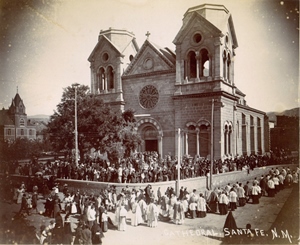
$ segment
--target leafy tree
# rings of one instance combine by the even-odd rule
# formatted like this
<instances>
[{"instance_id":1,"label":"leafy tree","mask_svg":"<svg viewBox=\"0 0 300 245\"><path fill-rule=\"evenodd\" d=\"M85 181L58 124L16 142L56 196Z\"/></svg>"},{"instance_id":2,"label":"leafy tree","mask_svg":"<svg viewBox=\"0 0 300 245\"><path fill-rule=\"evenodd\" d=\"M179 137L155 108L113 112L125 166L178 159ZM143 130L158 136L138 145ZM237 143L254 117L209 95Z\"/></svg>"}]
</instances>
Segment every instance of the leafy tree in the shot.
<instances>
[{"instance_id":1,"label":"leafy tree","mask_svg":"<svg viewBox=\"0 0 300 245\"><path fill-rule=\"evenodd\" d=\"M131 151L138 142L138 137L133 137L129 138L130 133L123 133L134 129L134 118L133 113L129 111L125 113L115 112L96 95L90 94L88 86L81 85L77 87L77 120L78 142L78 147L80 154L80 158L84 160L84 154L93 148L102 152L107 152L110 159L114 161L118 158L122 157L125 153L121 149L123 148L122 144L125 143L125 149L130 148ZM55 150L68 150L69 156L75 147L75 86L70 86L64 89L61 101L57 106L57 109L51 117L48 126L49 138ZM128 143L129 139L136 140L136 143ZM134 135L133 131L131 134Z\"/></svg>"},{"instance_id":2,"label":"leafy tree","mask_svg":"<svg viewBox=\"0 0 300 245\"><path fill-rule=\"evenodd\" d=\"M18 138L13 141L1 141L1 145L0 150L1 159L7 161L14 161L24 159L31 159L35 157L39 157L41 152L43 151L43 146L44 146L43 142L37 139L35 140L30 140L27 138L20 138L22 137Z\"/></svg>"}]
</instances>

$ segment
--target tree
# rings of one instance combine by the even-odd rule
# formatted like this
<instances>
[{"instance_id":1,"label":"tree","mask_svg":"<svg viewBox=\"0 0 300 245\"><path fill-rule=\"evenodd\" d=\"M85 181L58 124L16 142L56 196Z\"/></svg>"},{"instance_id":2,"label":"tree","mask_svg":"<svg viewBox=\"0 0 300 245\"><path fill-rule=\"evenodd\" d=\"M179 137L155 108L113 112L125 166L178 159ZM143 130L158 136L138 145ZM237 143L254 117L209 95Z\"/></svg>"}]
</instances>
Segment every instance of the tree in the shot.
<instances>
[{"instance_id":1,"label":"tree","mask_svg":"<svg viewBox=\"0 0 300 245\"><path fill-rule=\"evenodd\" d=\"M41 153L43 150L43 146L44 146L43 142L37 139L35 140L31 140L27 138L22 138L20 137L12 141L1 141L0 144L0 151L1 159L7 161L14 161L24 159L31 159L37 157L39 157Z\"/></svg>"},{"instance_id":2,"label":"tree","mask_svg":"<svg viewBox=\"0 0 300 245\"><path fill-rule=\"evenodd\" d=\"M120 153L122 146L125 133L126 130L134 130L134 127L130 124L134 124L132 117L131 112L127 112L124 114L128 115L126 121L120 112L115 112L96 95L90 94L88 86L81 85L77 87L77 118L78 140L78 147L80 154L80 158L84 160L84 154L93 148L102 152L107 152L110 158L115 160L116 150ZM48 126L49 138L55 150L68 150L69 156L75 147L75 86L70 86L64 89L61 101L57 106L57 109L51 117ZM127 147L133 148L137 143L126 143ZM117 158L122 157L122 154L117 154ZM132 137L131 139L137 140L137 138Z\"/></svg>"}]
</instances>

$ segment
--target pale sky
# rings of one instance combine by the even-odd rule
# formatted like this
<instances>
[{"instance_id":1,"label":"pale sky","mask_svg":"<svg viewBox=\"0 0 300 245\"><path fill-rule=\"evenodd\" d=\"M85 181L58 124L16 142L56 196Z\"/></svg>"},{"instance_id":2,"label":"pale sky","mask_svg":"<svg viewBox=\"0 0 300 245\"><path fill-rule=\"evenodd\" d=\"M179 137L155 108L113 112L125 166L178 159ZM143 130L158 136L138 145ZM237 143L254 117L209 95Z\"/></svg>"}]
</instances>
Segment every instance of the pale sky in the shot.
<instances>
[{"instance_id":1,"label":"pale sky","mask_svg":"<svg viewBox=\"0 0 300 245\"><path fill-rule=\"evenodd\" d=\"M60 101L64 88L74 83L84 84L90 86L90 68L87 59L97 43L99 32L112 27L119 29L127 29L135 34L137 42L141 47L146 38L147 30L151 33L150 40L160 46L169 48L175 51L175 47L172 42L181 27L183 16L187 9L204 3L223 4L232 13L237 38L239 46L236 50L235 63L235 83L240 90L246 94L246 99L249 106L266 112L290 109L299 106L299 0L209 0L205 1L199 0L86 0L0 0L0 107L7 109L16 93L17 89L26 107L26 111L29 116L40 114L51 115Z\"/></svg>"}]
</instances>

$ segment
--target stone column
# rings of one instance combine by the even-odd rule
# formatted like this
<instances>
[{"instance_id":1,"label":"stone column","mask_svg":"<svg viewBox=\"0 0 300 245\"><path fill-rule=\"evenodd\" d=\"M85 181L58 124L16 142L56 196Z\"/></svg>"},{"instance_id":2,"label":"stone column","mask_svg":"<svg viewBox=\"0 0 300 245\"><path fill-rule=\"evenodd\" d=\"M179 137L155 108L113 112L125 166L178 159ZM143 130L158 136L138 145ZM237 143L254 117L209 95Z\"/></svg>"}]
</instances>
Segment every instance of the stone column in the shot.
<instances>
[{"instance_id":1,"label":"stone column","mask_svg":"<svg viewBox=\"0 0 300 245\"><path fill-rule=\"evenodd\" d=\"M188 132L185 132L185 154L188 155Z\"/></svg>"},{"instance_id":2,"label":"stone column","mask_svg":"<svg viewBox=\"0 0 300 245\"><path fill-rule=\"evenodd\" d=\"M107 93L108 92L107 85L107 71L105 70L104 84L104 93Z\"/></svg>"},{"instance_id":3,"label":"stone column","mask_svg":"<svg viewBox=\"0 0 300 245\"><path fill-rule=\"evenodd\" d=\"M163 148L162 137L160 134L158 137L157 135L158 145L158 152L162 158L163 156Z\"/></svg>"},{"instance_id":4,"label":"stone column","mask_svg":"<svg viewBox=\"0 0 300 245\"><path fill-rule=\"evenodd\" d=\"M201 57L199 53L199 51L197 51L195 52L196 56L196 81L199 82L200 80L200 76L203 76L202 66L202 62Z\"/></svg>"},{"instance_id":5,"label":"stone column","mask_svg":"<svg viewBox=\"0 0 300 245\"><path fill-rule=\"evenodd\" d=\"M200 132L199 128L196 128L196 153L199 157L200 153L200 142L199 141L200 139L199 132L200 134L199 130Z\"/></svg>"}]
</instances>

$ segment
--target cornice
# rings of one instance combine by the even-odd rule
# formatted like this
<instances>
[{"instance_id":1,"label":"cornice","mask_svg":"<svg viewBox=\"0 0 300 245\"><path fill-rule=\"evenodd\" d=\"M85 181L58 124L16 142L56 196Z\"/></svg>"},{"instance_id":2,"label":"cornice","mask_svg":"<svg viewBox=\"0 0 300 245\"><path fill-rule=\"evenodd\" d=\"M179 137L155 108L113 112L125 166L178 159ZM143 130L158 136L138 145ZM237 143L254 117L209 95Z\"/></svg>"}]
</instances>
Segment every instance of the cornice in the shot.
<instances>
[{"instance_id":1,"label":"cornice","mask_svg":"<svg viewBox=\"0 0 300 245\"><path fill-rule=\"evenodd\" d=\"M173 69L160 71L156 71L144 73L129 75L124 75L122 76L122 80L132 79L132 78L149 77L158 75L169 74L173 74L173 72L175 76L176 71L174 67Z\"/></svg>"},{"instance_id":2,"label":"cornice","mask_svg":"<svg viewBox=\"0 0 300 245\"><path fill-rule=\"evenodd\" d=\"M215 92L208 92L202 93L184 94L174 95L171 97L175 100L180 100L186 98L202 98L206 97L221 96L234 100L236 100L236 97L233 95L223 91L217 91Z\"/></svg>"}]
</instances>

